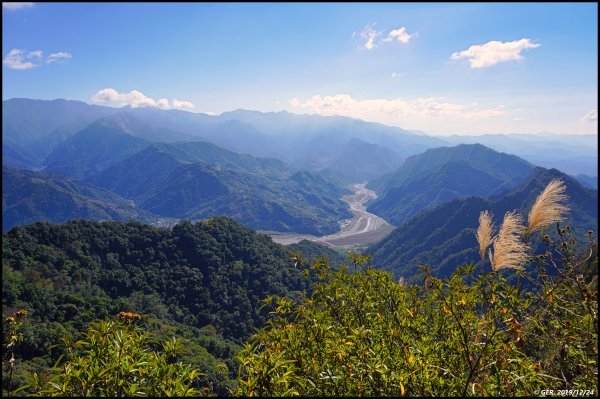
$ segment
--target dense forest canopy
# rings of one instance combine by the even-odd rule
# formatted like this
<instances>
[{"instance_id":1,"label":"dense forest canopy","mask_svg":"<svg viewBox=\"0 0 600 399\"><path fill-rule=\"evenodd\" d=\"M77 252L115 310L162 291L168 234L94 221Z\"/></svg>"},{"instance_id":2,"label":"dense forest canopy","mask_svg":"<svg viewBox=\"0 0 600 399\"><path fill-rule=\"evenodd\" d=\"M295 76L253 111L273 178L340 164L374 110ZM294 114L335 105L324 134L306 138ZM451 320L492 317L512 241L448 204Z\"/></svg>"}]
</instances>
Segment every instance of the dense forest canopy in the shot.
<instances>
[{"instance_id":1,"label":"dense forest canopy","mask_svg":"<svg viewBox=\"0 0 600 399\"><path fill-rule=\"evenodd\" d=\"M234 356L239 345L263 324L266 314L260 310L261 300L270 295L288 295L306 290L309 286L303 275L304 264L295 265L293 251L229 219L211 218L199 223L181 222L171 229L154 227L137 222L98 222L77 220L59 225L40 222L13 229L3 235L3 315L15 309L27 309L29 313L23 328L24 339L19 349L21 357L29 361L28 368L48 354L48 347L65 335L73 335L83 330L93 321L107 318L121 311L129 311L145 315L146 322L163 335L167 331L175 331L195 341L190 347L200 352L188 355L212 371L213 383L224 388L237 371ZM334 262L339 262L339 255L334 251L310 242L303 242L294 250L304 250L306 263L315 257L329 254ZM217 372L219 364L225 364L226 373Z\"/></svg>"}]
</instances>

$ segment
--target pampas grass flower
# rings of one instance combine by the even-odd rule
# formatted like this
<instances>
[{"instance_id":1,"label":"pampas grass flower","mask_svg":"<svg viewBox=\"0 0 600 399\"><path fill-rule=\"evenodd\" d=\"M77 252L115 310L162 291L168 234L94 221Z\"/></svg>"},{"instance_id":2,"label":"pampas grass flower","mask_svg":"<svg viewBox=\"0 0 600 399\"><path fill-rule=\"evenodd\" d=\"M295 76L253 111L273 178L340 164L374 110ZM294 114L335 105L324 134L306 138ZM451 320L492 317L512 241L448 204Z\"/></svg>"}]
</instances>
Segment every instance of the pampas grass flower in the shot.
<instances>
[{"instance_id":1,"label":"pampas grass flower","mask_svg":"<svg viewBox=\"0 0 600 399\"><path fill-rule=\"evenodd\" d=\"M490 214L485 210L480 213L479 220L479 226L476 232L476 237L479 244L480 250L480 254L482 262L484 261L485 252L487 248L493 241L492 235L494 231Z\"/></svg>"},{"instance_id":2,"label":"pampas grass flower","mask_svg":"<svg viewBox=\"0 0 600 399\"><path fill-rule=\"evenodd\" d=\"M559 202L565 200L569 197L564 194L565 188L564 183L558 179L553 179L546 187L542 193L538 196L528 216L528 232L531 233L544 228L556 222L563 220L562 214L568 211L568 207Z\"/></svg>"},{"instance_id":3,"label":"pampas grass flower","mask_svg":"<svg viewBox=\"0 0 600 399\"><path fill-rule=\"evenodd\" d=\"M520 234L523 229L521 222L521 218L519 214L515 212L506 212L503 223L497 236L493 244L493 256L490 250L490 260L493 272L506 268L522 270L527 257L528 245L521 240Z\"/></svg>"}]
</instances>

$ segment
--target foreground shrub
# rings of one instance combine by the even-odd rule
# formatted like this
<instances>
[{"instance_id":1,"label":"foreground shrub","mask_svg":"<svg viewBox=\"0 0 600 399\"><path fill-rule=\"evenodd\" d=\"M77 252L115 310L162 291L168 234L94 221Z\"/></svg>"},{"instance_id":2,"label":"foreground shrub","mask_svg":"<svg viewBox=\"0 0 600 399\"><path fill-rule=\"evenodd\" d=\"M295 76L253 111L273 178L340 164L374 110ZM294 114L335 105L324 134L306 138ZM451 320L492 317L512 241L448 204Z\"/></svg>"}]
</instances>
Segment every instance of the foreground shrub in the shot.
<instances>
[{"instance_id":1,"label":"foreground shrub","mask_svg":"<svg viewBox=\"0 0 600 399\"><path fill-rule=\"evenodd\" d=\"M73 343L64 338L63 345L65 360L60 359L56 366L43 374L34 373L31 377L31 384L20 389L32 389L38 396L99 396L108 397L141 396L153 397L162 396L192 396L200 393L190 385L200 373L177 360L182 348L182 342L175 338L159 343L151 343L149 335L136 326L135 322L140 316L134 313L122 312L117 320L107 320L96 323L85 332L82 339Z\"/></svg>"}]
</instances>

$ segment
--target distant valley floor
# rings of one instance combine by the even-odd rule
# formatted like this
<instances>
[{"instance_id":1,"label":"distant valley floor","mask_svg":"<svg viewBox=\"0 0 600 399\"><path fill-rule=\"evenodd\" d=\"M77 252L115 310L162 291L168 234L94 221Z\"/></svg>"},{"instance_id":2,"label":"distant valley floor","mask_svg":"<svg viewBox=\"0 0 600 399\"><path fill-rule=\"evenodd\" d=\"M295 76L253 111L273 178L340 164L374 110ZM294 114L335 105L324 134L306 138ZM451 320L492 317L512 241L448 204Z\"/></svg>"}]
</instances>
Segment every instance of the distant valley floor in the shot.
<instances>
[{"instance_id":1,"label":"distant valley floor","mask_svg":"<svg viewBox=\"0 0 600 399\"><path fill-rule=\"evenodd\" d=\"M375 192L365 188L366 183L353 184L354 194L343 197L343 200L348 203L355 218L343 222L341 231L330 235L319 237L312 235L264 231L260 231L272 237L273 241L285 245L293 244L305 239L332 247L342 247L372 244L379 241L389 234L395 228L382 218L366 211L366 203L378 197Z\"/></svg>"}]
</instances>

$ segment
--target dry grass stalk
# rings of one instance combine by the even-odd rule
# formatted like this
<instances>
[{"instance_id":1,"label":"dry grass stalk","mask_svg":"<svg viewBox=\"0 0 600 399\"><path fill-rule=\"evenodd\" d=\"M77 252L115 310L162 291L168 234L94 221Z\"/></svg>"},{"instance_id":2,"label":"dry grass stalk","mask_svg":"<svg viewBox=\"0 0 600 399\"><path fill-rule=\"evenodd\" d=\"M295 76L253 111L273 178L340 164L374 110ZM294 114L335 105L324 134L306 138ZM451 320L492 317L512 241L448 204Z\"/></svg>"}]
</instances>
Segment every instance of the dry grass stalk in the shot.
<instances>
[{"instance_id":1,"label":"dry grass stalk","mask_svg":"<svg viewBox=\"0 0 600 399\"><path fill-rule=\"evenodd\" d=\"M528 245L522 241L520 234L523 228L520 215L514 212L506 212L502 226L493 244L493 256L490 250L490 261L492 265L492 270L495 272L504 268L510 268L522 270L527 257Z\"/></svg>"},{"instance_id":2,"label":"dry grass stalk","mask_svg":"<svg viewBox=\"0 0 600 399\"><path fill-rule=\"evenodd\" d=\"M480 255L483 263L486 249L493 242L492 236L494 231L492 223L491 216L487 210L481 212L479 218L479 226L476 233L476 237L479 244L480 250Z\"/></svg>"},{"instance_id":3,"label":"dry grass stalk","mask_svg":"<svg viewBox=\"0 0 600 399\"><path fill-rule=\"evenodd\" d=\"M569 197L564 194L565 188L564 183L558 179L553 179L546 187L542 193L538 196L528 216L528 232L531 233L536 230L542 229L556 222L563 220L562 214L568 211L568 207L559 202L565 200Z\"/></svg>"}]
</instances>

